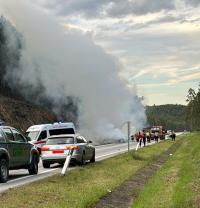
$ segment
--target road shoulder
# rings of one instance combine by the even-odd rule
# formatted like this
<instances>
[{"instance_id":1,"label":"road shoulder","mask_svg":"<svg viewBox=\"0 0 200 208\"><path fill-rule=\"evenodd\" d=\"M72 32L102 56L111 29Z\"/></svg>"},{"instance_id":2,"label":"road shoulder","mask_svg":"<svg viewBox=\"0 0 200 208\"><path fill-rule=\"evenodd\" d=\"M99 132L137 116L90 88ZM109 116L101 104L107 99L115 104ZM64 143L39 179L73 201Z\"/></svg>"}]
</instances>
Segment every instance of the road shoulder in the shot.
<instances>
[{"instance_id":1,"label":"road shoulder","mask_svg":"<svg viewBox=\"0 0 200 208\"><path fill-rule=\"evenodd\" d=\"M115 190L104 197L93 207L96 208L126 208L133 204L136 199L141 191L144 187L148 180L154 175L156 171L158 171L167 160L170 156L170 154L173 154L177 149L180 145L180 141L174 143L168 150L163 153L152 162L146 166L139 170L119 187Z\"/></svg>"}]
</instances>

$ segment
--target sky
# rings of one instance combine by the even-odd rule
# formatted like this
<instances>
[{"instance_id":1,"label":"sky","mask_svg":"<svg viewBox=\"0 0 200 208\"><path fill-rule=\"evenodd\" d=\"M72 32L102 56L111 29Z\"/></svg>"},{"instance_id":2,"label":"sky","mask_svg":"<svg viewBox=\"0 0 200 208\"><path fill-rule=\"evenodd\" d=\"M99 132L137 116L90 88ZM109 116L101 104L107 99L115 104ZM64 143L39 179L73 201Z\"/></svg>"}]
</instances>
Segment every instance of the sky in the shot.
<instances>
[{"instance_id":1,"label":"sky","mask_svg":"<svg viewBox=\"0 0 200 208\"><path fill-rule=\"evenodd\" d=\"M197 89L200 79L200 0L114 0L50 0L35 0L35 4L47 13L52 11L61 25L68 30L75 30L86 35L109 54L117 59L121 65L119 75L125 82L130 89L136 87L140 96L144 96L145 100L145 104L150 105L169 104L167 103L180 104L186 104L186 98L187 92L190 87Z\"/></svg>"}]
</instances>

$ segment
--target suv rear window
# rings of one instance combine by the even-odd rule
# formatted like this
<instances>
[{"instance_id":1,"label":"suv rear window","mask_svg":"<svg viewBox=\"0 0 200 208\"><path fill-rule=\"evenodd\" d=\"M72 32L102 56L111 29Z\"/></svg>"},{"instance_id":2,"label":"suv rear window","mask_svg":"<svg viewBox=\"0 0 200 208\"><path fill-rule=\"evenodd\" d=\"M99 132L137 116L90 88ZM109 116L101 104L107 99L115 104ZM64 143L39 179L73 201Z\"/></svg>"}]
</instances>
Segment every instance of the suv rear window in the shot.
<instances>
[{"instance_id":1,"label":"suv rear window","mask_svg":"<svg viewBox=\"0 0 200 208\"><path fill-rule=\"evenodd\" d=\"M75 134L75 132L73 128L66 128L62 129L55 129L49 130L50 137L51 136L55 135L68 134Z\"/></svg>"}]
</instances>

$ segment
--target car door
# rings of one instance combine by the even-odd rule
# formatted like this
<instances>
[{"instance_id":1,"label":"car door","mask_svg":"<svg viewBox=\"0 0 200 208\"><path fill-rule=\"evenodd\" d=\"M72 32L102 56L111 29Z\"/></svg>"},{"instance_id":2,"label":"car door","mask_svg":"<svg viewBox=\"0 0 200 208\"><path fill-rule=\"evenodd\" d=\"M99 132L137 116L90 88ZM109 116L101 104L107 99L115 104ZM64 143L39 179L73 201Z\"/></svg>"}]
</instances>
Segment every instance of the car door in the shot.
<instances>
[{"instance_id":1,"label":"car door","mask_svg":"<svg viewBox=\"0 0 200 208\"><path fill-rule=\"evenodd\" d=\"M93 154L93 146L82 136L81 136L85 143L87 150L87 159L90 160L92 158Z\"/></svg>"},{"instance_id":2,"label":"car door","mask_svg":"<svg viewBox=\"0 0 200 208\"><path fill-rule=\"evenodd\" d=\"M86 160L87 158L87 147L85 145L84 141L81 136L77 136L76 138L76 142L78 146L79 152L82 154L82 152L85 152ZM82 157L82 155L80 156Z\"/></svg>"},{"instance_id":3,"label":"car door","mask_svg":"<svg viewBox=\"0 0 200 208\"><path fill-rule=\"evenodd\" d=\"M36 143L34 144L39 148L41 148L45 143L46 145L47 137L47 132L48 131L44 130L42 131L41 131L40 135L39 135Z\"/></svg>"},{"instance_id":4,"label":"car door","mask_svg":"<svg viewBox=\"0 0 200 208\"><path fill-rule=\"evenodd\" d=\"M85 152L85 158L86 160L90 160L91 158L91 152L89 144L88 144L86 139L82 136L79 136L79 143L80 141L83 148L84 146Z\"/></svg>"},{"instance_id":5,"label":"car door","mask_svg":"<svg viewBox=\"0 0 200 208\"><path fill-rule=\"evenodd\" d=\"M8 150L10 157L10 167L14 167L19 165L19 152L18 148L20 147L16 146L14 139L14 136L10 128L8 127L6 127L2 129L6 137Z\"/></svg>"},{"instance_id":6,"label":"car door","mask_svg":"<svg viewBox=\"0 0 200 208\"><path fill-rule=\"evenodd\" d=\"M8 147L6 139L4 134L0 128L0 148L2 148L8 151Z\"/></svg>"},{"instance_id":7,"label":"car door","mask_svg":"<svg viewBox=\"0 0 200 208\"><path fill-rule=\"evenodd\" d=\"M18 150L18 162L20 166L23 166L29 163L30 159L30 154L32 146L32 145L28 143L25 137L17 130L13 128L11 129L14 136L15 142L15 144Z\"/></svg>"}]
</instances>

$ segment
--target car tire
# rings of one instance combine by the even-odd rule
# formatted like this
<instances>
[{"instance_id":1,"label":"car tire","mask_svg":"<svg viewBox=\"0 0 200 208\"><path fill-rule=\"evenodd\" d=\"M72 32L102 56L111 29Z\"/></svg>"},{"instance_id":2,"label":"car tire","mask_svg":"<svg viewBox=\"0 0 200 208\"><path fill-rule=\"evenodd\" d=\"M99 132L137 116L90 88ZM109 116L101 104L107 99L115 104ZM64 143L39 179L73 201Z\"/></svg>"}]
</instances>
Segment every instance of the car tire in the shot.
<instances>
[{"instance_id":1,"label":"car tire","mask_svg":"<svg viewBox=\"0 0 200 208\"><path fill-rule=\"evenodd\" d=\"M34 175L38 174L38 160L37 155L34 154L32 157L32 160L30 166L28 170L30 175Z\"/></svg>"},{"instance_id":2,"label":"car tire","mask_svg":"<svg viewBox=\"0 0 200 208\"><path fill-rule=\"evenodd\" d=\"M46 161L42 161L43 167L46 168L50 168L50 163Z\"/></svg>"},{"instance_id":3,"label":"car tire","mask_svg":"<svg viewBox=\"0 0 200 208\"><path fill-rule=\"evenodd\" d=\"M0 182L2 183L6 183L8 180L9 172L8 161L5 159L1 159L0 162Z\"/></svg>"},{"instance_id":4,"label":"car tire","mask_svg":"<svg viewBox=\"0 0 200 208\"><path fill-rule=\"evenodd\" d=\"M95 150L93 154L93 155L90 161L92 163L96 162L95 161Z\"/></svg>"}]
</instances>

